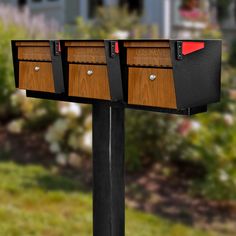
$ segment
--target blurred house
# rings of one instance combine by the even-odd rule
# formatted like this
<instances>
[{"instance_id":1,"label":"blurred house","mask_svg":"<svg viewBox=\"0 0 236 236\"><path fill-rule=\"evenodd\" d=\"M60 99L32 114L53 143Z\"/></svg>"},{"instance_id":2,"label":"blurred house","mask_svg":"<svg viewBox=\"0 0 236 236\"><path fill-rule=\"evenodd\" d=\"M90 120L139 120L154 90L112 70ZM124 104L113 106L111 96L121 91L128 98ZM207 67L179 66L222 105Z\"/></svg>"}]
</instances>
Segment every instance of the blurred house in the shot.
<instances>
[{"instance_id":1,"label":"blurred house","mask_svg":"<svg viewBox=\"0 0 236 236\"><path fill-rule=\"evenodd\" d=\"M143 22L150 24L157 24L159 27L159 32L161 37L166 38L170 37L175 38L190 38L194 36L197 37L209 24L215 26L220 25L222 31L225 38L229 41L236 38L236 0L232 1L228 7L228 11L225 19L221 22L218 21L218 9L216 4L216 0L143 0Z\"/></svg>"},{"instance_id":2,"label":"blurred house","mask_svg":"<svg viewBox=\"0 0 236 236\"><path fill-rule=\"evenodd\" d=\"M217 24L217 9L214 4L215 0L66 0L0 0L0 2L10 3L20 8L27 6L33 14L43 13L48 19L56 19L60 25L73 25L77 16L82 16L85 20L89 20L93 18L97 7L100 6L118 6L127 5L130 11L136 11L142 18L143 23L157 25L160 37L165 38L171 37L174 38L187 38L198 35L207 25L209 21L213 24ZM225 36L227 39L231 39L236 33L236 1L233 1L229 7L229 13L224 21L221 25Z\"/></svg>"},{"instance_id":3,"label":"blurred house","mask_svg":"<svg viewBox=\"0 0 236 236\"><path fill-rule=\"evenodd\" d=\"M228 15L225 20L221 23L221 27L223 31L224 35L226 39L226 40L231 41L233 38L235 41L236 37L236 0L235 0L229 5L228 10Z\"/></svg>"}]
</instances>

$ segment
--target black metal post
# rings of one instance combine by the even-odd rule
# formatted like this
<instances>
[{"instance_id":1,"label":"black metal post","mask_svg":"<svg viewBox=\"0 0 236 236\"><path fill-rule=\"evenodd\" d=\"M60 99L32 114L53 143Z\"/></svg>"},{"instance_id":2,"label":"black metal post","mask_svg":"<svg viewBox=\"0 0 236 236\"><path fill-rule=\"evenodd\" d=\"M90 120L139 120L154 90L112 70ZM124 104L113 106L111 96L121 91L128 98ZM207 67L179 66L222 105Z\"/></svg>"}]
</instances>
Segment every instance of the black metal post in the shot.
<instances>
[{"instance_id":1,"label":"black metal post","mask_svg":"<svg viewBox=\"0 0 236 236\"><path fill-rule=\"evenodd\" d=\"M93 187L93 230L94 236L125 236L125 196L124 191L125 187L124 174L124 107L118 106L113 106L103 103L97 103L93 105Z\"/></svg>"}]
</instances>

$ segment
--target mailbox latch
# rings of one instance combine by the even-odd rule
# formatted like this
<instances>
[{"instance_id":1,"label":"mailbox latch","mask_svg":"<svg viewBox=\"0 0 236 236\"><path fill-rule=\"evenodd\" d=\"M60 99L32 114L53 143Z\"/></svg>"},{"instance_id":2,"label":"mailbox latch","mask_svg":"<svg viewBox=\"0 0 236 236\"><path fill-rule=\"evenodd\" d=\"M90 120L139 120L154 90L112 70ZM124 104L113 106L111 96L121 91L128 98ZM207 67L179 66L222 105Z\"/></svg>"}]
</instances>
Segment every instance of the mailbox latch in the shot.
<instances>
[{"instance_id":1,"label":"mailbox latch","mask_svg":"<svg viewBox=\"0 0 236 236\"><path fill-rule=\"evenodd\" d=\"M113 59L118 53L119 55L119 46L118 41L111 41L110 44L110 55Z\"/></svg>"},{"instance_id":2,"label":"mailbox latch","mask_svg":"<svg viewBox=\"0 0 236 236\"><path fill-rule=\"evenodd\" d=\"M64 86L63 69L61 51L61 44L59 40L50 40L50 44L51 60L53 76L55 89L55 93L61 94L59 93L64 93L65 89Z\"/></svg>"},{"instance_id":3,"label":"mailbox latch","mask_svg":"<svg viewBox=\"0 0 236 236\"><path fill-rule=\"evenodd\" d=\"M55 40L54 43L54 50L55 56L59 56L61 53L61 48L60 41L59 40Z\"/></svg>"}]
</instances>

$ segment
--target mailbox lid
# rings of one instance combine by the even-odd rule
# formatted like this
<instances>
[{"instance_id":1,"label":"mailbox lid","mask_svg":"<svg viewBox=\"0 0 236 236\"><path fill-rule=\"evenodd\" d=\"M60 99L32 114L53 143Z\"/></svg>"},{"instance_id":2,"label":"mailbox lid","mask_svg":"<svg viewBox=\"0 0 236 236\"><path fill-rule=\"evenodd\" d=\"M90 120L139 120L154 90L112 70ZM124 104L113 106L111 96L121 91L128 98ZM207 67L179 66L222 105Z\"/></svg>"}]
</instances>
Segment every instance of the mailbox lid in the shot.
<instances>
[{"instance_id":1,"label":"mailbox lid","mask_svg":"<svg viewBox=\"0 0 236 236\"><path fill-rule=\"evenodd\" d=\"M171 55L170 46L169 40L129 40L124 42L124 46L127 50L127 65L130 66L146 66L165 67L172 67Z\"/></svg>"},{"instance_id":2,"label":"mailbox lid","mask_svg":"<svg viewBox=\"0 0 236 236\"><path fill-rule=\"evenodd\" d=\"M49 41L17 41L15 42L15 46L17 49L17 59L20 60L25 60L44 61L51 61L51 58L50 45Z\"/></svg>"},{"instance_id":3,"label":"mailbox lid","mask_svg":"<svg viewBox=\"0 0 236 236\"><path fill-rule=\"evenodd\" d=\"M82 40L78 40L76 41L64 41L64 44L67 49L67 61L71 63L85 63L90 64L88 63L99 64L106 64L105 45L103 40L87 41Z\"/></svg>"},{"instance_id":4,"label":"mailbox lid","mask_svg":"<svg viewBox=\"0 0 236 236\"><path fill-rule=\"evenodd\" d=\"M195 107L204 105L220 101L221 75L221 62L222 40L170 40L171 50L171 55L173 67L175 85L177 104L178 109L183 109L189 107ZM190 47L188 47L188 53L182 56L182 59L178 59L177 55L178 51L177 47L179 42L186 42Z\"/></svg>"}]
</instances>

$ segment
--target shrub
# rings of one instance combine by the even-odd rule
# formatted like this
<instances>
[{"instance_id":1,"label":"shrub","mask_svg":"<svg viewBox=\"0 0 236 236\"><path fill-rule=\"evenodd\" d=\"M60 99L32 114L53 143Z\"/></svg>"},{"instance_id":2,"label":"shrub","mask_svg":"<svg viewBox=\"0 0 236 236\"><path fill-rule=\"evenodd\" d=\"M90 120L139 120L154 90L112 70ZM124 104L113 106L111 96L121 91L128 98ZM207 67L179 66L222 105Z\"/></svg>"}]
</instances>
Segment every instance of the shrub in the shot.
<instances>
[{"instance_id":1,"label":"shrub","mask_svg":"<svg viewBox=\"0 0 236 236\"><path fill-rule=\"evenodd\" d=\"M89 22L85 22L82 17L77 18L76 25L76 29L72 32L68 29L63 36L66 38L94 39L115 38L130 38L128 37L137 38L151 38L159 36L157 30L157 25L145 25L141 23L140 18L135 12L130 13L127 7L117 8L119 7L101 7L97 9L94 20Z\"/></svg>"},{"instance_id":2,"label":"shrub","mask_svg":"<svg viewBox=\"0 0 236 236\"><path fill-rule=\"evenodd\" d=\"M236 193L236 140L235 136L236 130L236 122L235 118L236 114L236 101L235 90L232 85L233 77L236 81L236 71L226 66L223 70L223 82L224 86L221 103L215 105L211 105L211 108L207 114L202 114L192 118L192 121L196 121L198 124L198 129L192 131L187 135L186 140L187 144L179 158L197 163L205 170L200 178L193 179L193 192L197 192L206 197L219 200L226 199L236 199Z\"/></svg>"},{"instance_id":3,"label":"shrub","mask_svg":"<svg viewBox=\"0 0 236 236\"><path fill-rule=\"evenodd\" d=\"M132 171L139 170L146 165L150 164L157 160L162 161L167 161L173 158L180 153L178 152L184 144L182 135L179 129L179 125L181 118L174 115L167 115L144 111L132 111L126 111L126 159L127 169Z\"/></svg>"},{"instance_id":4,"label":"shrub","mask_svg":"<svg viewBox=\"0 0 236 236\"><path fill-rule=\"evenodd\" d=\"M14 95L14 99L17 100L16 96L20 96L18 100L21 100L21 104L26 103L19 92L14 93L15 89L14 82L12 56L10 43L12 39L34 39L50 37L54 35L55 36L58 29L55 22L47 21L40 15L32 17L28 9L20 11L13 7L4 4L0 4L0 52L1 50L0 59L0 72L1 76L0 97L0 115L1 119L7 119L12 116L19 115L23 112L18 107L11 104L12 99L9 98ZM34 102L30 101L28 107ZM25 110L23 115L27 115Z\"/></svg>"}]
</instances>

